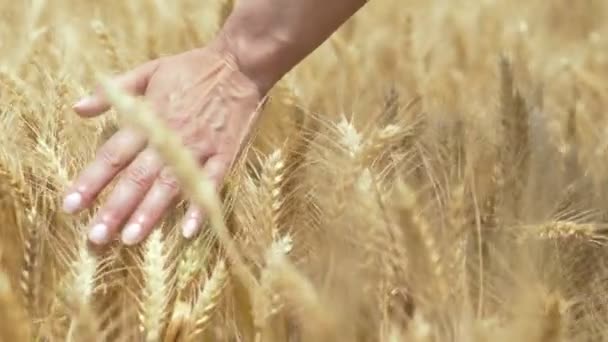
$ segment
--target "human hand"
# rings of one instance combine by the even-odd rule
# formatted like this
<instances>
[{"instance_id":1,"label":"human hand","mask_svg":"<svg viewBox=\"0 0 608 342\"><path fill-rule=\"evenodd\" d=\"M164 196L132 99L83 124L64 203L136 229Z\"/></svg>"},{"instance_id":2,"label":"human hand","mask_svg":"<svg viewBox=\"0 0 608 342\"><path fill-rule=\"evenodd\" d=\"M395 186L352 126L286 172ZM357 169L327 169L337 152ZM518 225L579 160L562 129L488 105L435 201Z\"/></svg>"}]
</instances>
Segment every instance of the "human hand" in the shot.
<instances>
[{"instance_id":1,"label":"human hand","mask_svg":"<svg viewBox=\"0 0 608 342\"><path fill-rule=\"evenodd\" d=\"M163 117L170 128L175 130L195 156L213 182L219 187L225 175L245 142L258 116L258 107L263 95L257 85L238 69L235 59L221 47L212 45L206 48L198 49L148 62L116 78L116 85L131 94L143 96L157 113ZM69 188L63 204L64 211L74 214L91 206L103 189L116 177L120 176L117 185L90 224L88 237L95 244L102 245L108 243L122 231L121 238L126 245L137 244L147 237L150 232L181 194L178 182L157 152L147 145L146 136L132 127L123 127L99 149L95 159L85 168ZM80 101L73 107L81 117L93 117L101 114L111 108L100 87L93 95ZM202 225L203 213L200 209L190 206L183 221L182 232L187 239L196 234Z\"/></svg>"}]
</instances>

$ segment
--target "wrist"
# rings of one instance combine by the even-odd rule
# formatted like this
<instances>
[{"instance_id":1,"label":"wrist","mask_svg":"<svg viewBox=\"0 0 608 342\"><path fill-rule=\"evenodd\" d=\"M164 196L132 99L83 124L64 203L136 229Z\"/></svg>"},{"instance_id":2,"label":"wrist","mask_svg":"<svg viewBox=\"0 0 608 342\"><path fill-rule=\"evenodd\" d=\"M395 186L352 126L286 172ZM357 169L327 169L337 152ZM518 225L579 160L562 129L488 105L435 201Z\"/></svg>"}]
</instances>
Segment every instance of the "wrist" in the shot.
<instances>
[{"instance_id":1,"label":"wrist","mask_svg":"<svg viewBox=\"0 0 608 342\"><path fill-rule=\"evenodd\" d=\"M258 25L255 21L257 17L248 17L247 11L236 11L228 19L216 38L219 44L225 52L232 60L243 74L256 84L260 93L265 94L292 68L299 62L297 55L298 48L294 38L286 30L280 31L284 26L279 25L275 26Z\"/></svg>"},{"instance_id":2,"label":"wrist","mask_svg":"<svg viewBox=\"0 0 608 342\"><path fill-rule=\"evenodd\" d=\"M248 0L237 2L232 14L228 17L217 38L232 57L241 72L257 85L260 93L264 94L289 71L331 35L341 24L362 7L366 0L337 0L333 1L313 0Z\"/></svg>"}]
</instances>

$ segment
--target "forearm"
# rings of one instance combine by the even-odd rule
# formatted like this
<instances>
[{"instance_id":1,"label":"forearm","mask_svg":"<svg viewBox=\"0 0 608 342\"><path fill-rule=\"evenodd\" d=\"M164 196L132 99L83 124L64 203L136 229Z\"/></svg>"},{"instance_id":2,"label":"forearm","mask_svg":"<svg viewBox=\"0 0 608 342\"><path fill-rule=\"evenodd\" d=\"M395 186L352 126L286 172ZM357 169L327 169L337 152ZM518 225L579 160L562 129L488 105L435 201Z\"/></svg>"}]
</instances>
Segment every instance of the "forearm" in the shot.
<instances>
[{"instance_id":1,"label":"forearm","mask_svg":"<svg viewBox=\"0 0 608 342\"><path fill-rule=\"evenodd\" d=\"M230 51L243 72L258 84L262 91L266 91L285 74L320 45L350 17L365 4L365 0L240 0L221 31L221 35L228 45Z\"/></svg>"}]
</instances>

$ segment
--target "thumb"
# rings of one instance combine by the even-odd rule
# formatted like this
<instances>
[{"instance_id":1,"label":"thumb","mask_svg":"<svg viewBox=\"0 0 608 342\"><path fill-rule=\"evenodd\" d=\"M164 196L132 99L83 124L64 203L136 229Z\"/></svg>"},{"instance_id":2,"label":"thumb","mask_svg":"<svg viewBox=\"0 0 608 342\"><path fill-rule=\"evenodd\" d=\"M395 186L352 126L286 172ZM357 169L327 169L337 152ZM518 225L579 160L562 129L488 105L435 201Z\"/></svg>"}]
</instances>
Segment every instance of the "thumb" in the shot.
<instances>
[{"instance_id":1,"label":"thumb","mask_svg":"<svg viewBox=\"0 0 608 342\"><path fill-rule=\"evenodd\" d=\"M114 78L113 82L121 89L132 95L142 95L146 89L150 78L159 64L159 60L154 60L143 64L121 75ZM84 117L93 117L102 114L110 108L110 104L107 98L103 92L102 87L98 86L93 94L78 101L73 107L77 114Z\"/></svg>"}]
</instances>

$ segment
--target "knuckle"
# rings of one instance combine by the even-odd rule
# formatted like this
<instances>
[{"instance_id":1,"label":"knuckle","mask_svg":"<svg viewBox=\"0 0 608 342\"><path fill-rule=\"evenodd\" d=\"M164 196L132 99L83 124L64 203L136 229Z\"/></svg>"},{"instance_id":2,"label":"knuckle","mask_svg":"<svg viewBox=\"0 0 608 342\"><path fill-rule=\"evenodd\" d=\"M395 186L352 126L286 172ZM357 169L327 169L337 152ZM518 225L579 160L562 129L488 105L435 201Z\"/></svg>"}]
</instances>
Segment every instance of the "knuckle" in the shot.
<instances>
[{"instance_id":1,"label":"knuckle","mask_svg":"<svg viewBox=\"0 0 608 342\"><path fill-rule=\"evenodd\" d=\"M147 165L141 164L135 164L128 168L126 176L128 181L133 184L139 188L146 188L150 186L152 182L154 177L154 173Z\"/></svg>"},{"instance_id":2,"label":"knuckle","mask_svg":"<svg viewBox=\"0 0 608 342\"><path fill-rule=\"evenodd\" d=\"M192 150L197 157L198 160L200 164L202 164L207 160L217 153L216 149L212 144L208 143L200 143L191 147Z\"/></svg>"},{"instance_id":3,"label":"knuckle","mask_svg":"<svg viewBox=\"0 0 608 342\"><path fill-rule=\"evenodd\" d=\"M230 163L229 159L225 158L219 158L212 161L208 163L208 164L205 168L208 176L214 181L219 182L223 179L226 172L228 171Z\"/></svg>"},{"instance_id":4,"label":"knuckle","mask_svg":"<svg viewBox=\"0 0 608 342\"><path fill-rule=\"evenodd\" d=\"M160 185L168 189L171 193L175 193L179 191L180 184L176 177L166 170L163 170L160 175L157 181L158 181L159 185Z\"/></svg>"},{"instance_id":5,"label":"knuckle","mask_svg":"<svg viewBox=\"0 0 608 342\"><path fill-rule=\"evenodd\" d=\"M116 169L122 167L124 163L122 156L114 149L103 146L98 151L98 157L101 162L105 165L113 169Z\"/></svg>"}]
</instances>

